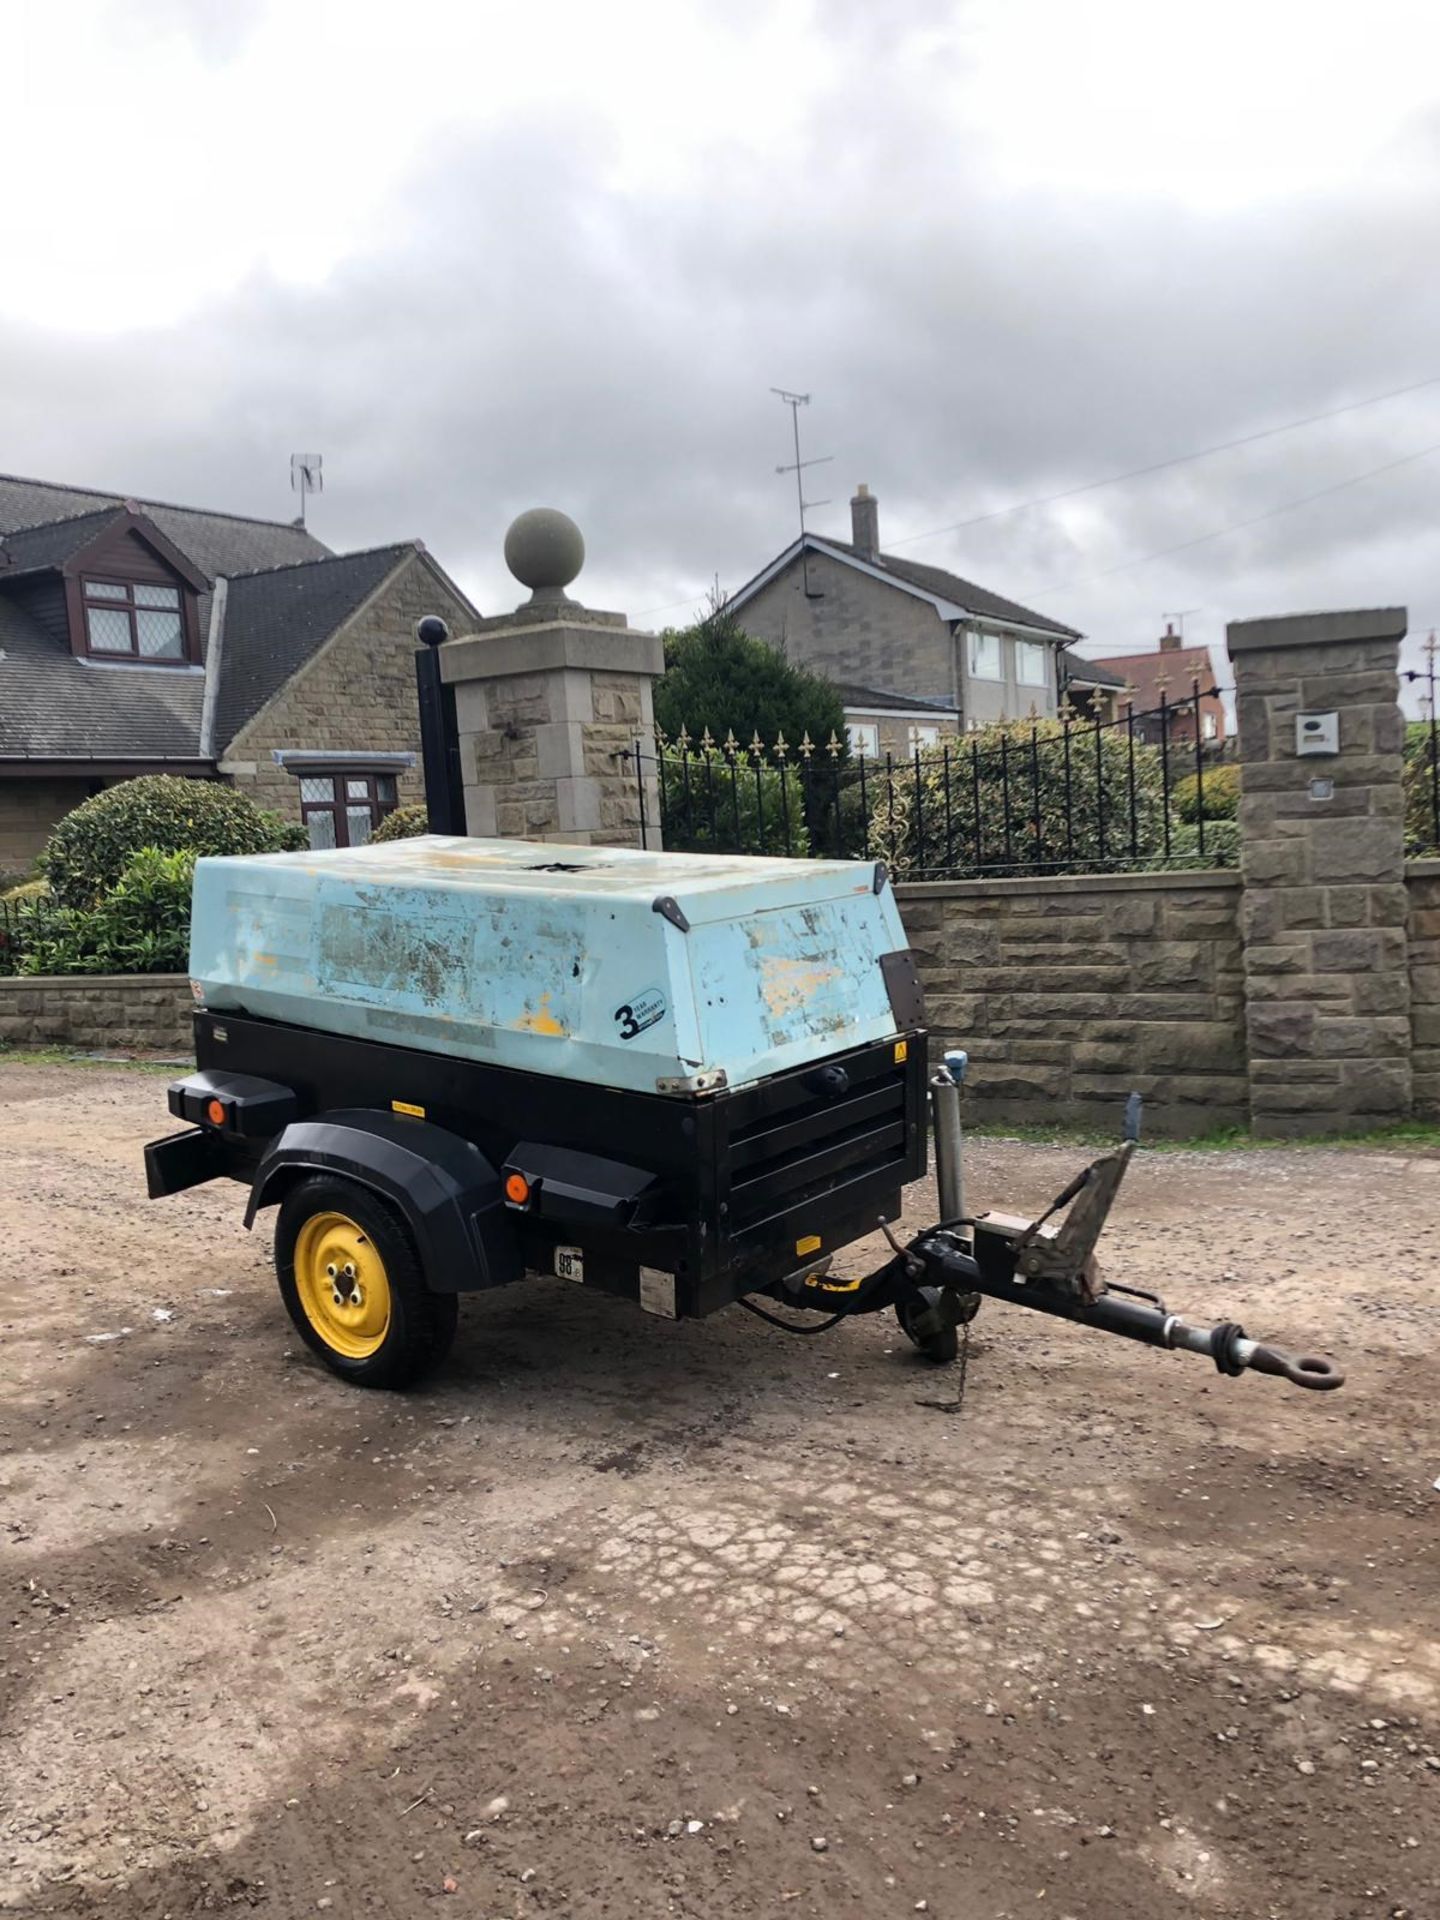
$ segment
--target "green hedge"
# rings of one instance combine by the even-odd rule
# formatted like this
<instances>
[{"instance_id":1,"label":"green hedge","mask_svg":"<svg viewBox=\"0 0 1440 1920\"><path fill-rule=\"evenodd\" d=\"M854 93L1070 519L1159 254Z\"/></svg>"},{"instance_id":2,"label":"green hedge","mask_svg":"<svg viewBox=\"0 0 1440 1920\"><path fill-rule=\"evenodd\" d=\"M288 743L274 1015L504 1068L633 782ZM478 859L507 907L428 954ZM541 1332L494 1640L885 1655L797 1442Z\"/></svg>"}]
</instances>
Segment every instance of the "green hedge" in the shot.
<instances>
[{"instance_id":1,"label":"green hedge","mask_svg":"<svg viewBox=\"0 0 1440 1920\"><path fill-rule=\"evenodd\" d=\"M371 844L392 842L397 840L424 835L429 832L428 813L423 802L399 807L385 817L371 835Z\"/></svg>"},{"instance_id":2,"label":"green hedge","mask_svg":"<svg viewBox=\"0 0 1440 1920\"><path fill-rule=\"evenodd\" d=\"M76 908L38 896L16 902L5 924L11 942L6 957L9 971L27 975L187 973L191 898L195 863L194 853L143 849L128 863L114 888L93 906Z\"/></svg>"},{"instance_id":3,"label":"green hedge","mask_svg":"<svg viewBox=\"0 0 1440 1920\"><path fill-rule=\"evenodd\" d=\"M255 854L305 848L309 840L302 826L256 806L246 795L219 783L163 775L137 778L107 789L85 801L57 824L39 864L59 905L79 909L95 905L118 885L130 864L142 850L191 855Z\"/></svg>"},{"instance_id":4,"label":"green hedge","mask_svg":"<svg viewBox=\"0 0 1440 1920\"><path fill-rule=\"evenodd\" d=\"M1175 782L1171 793L1172 803L1181 821L1193 824L1200 818L1202 797L1204 818L1208 821L1215 820L1233 821L1237 819L1240 795L1241 769L1237 763L1225 762L1205 770L1202 780L1192 773Z\"/></svg>"}]
</instances>

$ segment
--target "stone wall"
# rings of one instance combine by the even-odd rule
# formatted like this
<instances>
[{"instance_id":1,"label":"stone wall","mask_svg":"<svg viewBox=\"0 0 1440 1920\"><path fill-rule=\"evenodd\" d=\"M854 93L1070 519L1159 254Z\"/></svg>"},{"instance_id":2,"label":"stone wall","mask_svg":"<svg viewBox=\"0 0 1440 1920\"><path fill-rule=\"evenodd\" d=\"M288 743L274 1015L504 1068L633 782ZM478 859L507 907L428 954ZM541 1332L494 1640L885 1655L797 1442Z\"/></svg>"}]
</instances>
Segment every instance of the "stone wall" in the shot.
<instances>
[{"instance_id":1,"label":"stone wall","mask_svg":"<svg viewBox=\"0 0 1440 1920\"><path fill-rule=\"evenodd\" d=\"M1242 950L1238 926L1239 876L1218 872L1045 878L906 884L897 889L902 916L919 960L935 1047L964 1046L972 1057L966 1105L982 1119L1118 1125L1126 1095L1136 1089L1146 1097L1147 1126L1179 1135L1248 1121Z\"/></svg>"},{"instance_id":2,"label":"stone wall","mask_svg":"<svg viewBox=\"0 0 1440 1920\"><path fill-rule=\"evenodd\" d=\"M274 761L274 749L415 753L415 765L398 779L400 804L414 804L424 799L414 661L414 621L436 613L455 631L464 631L474 616L419 553L403 560L375 596L276 695L230 745L220 769L259 804L299 819L299 781Z\"/></svg>"},{"instance_id":3,"label":"stone wall","mask_svg":"<svg viewBox=\"0 0 1440 1920\"><path fill-rule=\"evenodd\" d=\"M901 884L896 893L926 989L934 1052L960 1045L972 1056L966 1103L977 1119L1109 1125L1131 1089L1146 1096L1147 1127L1173 1136L1258 1121L1264 1131L1278 1131L1275 1066L1264 1056L1247 1057L1246 981L1241 926L1249 910L1240 874L1212 872ZM1409 862L1406 875L1409 992L1408 1041L1415 1119L1440 1119L1440 859ZM1341 1053L1330 1062L1326 1090L1338 1083L1352 1056ZM1293 1131L1314 1131L1311 1110L1295 1110ZM1326 1072L1326 1061L1312 1055L1312 1075Z\"/></svg>"},{"instance_id":4,"label":"stone wall","mask_svg":"<svg viewBox=\"0 0 1440 1920\"><path fill-rule=\"evenodd\" d=\"M157 1051L182 1058L192 1049L192 999L187 976L157 975L132 977L92 976L0 978L0 1045L26 1049L61 1047L106 1052Z\"/></svg>"},{"instance_id":5,"label":"stone wall","mask_svg":"<svg viewBox=\"0 0 1440 1920\"><path fill-rule=\"evenodd\" d=\"M1415 1118L1440 1120L1440 858L1411 862L1406 872L1409 901L1408 935L1412 1053L1413 1114Z\"/></svg>"}]
</instances>

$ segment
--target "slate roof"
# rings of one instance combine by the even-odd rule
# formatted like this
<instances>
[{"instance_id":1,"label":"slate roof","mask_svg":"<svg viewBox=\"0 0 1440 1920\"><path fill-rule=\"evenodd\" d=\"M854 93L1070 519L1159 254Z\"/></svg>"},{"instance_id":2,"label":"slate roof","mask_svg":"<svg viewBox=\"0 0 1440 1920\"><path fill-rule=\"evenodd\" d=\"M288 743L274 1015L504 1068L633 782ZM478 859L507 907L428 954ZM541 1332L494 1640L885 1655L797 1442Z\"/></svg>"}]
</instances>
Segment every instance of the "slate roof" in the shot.
<instances>
[{"instance_id":1,"label":"slate roof","mask_svg":"<svg viewBox=\"0 0 1440 1920\"><path fill-rule=\"evenodd\" d=\"M850 683L836 683L835 687L845 708L878 711L913 712L919 710L930 710L944 714L956 714L959 710L952 702L916 696L904 696L894 692Z\"/></svg>"},{"instance_id":2,"label":"slate roof","mask_svg":"<svg viewBox=\"0 0 1440 1920\"><path fill-rule=\"evenodd\" d=\"M144 760L197 757L204 677L200 670L169 667L146 669L85 663L47 632L18 605L0 591L0 755L46 759Z\"/></svg>"},{"instance_id":3,"label":"slate roof","mask_svg":"<svg viewBox=\"0 0 1440 1920\"><path fill-rule=\"evenodd\" d=\"M199 757L205 675L200 669L81 661L4 591L5 574L0 573L0 755L47 759L144 760ZM416 542L406 542L351 555L332 556L234 577L229 583L224 629L213 750L217 759L237 732L365 601L405 558L421 550Z\"/></svg>"},{"instance_id":4,"label":"slate roof","mask_svg":"<svg viewBox=\"0 0 1440 1920\"><path fill-rule=\"evenodd\" d=\"M291 525L0 475L0 546L11 564L0 567L0 755L48 759L144 760L198 758L205 678L201 670L80 660L27 609L35 600L18 583L41 589L37 574L61 567L127 504L134 505L211 584L221 573L229 580L211 750L218 759L238 731L406 559L424 550L416 541L337 556L306 531ZM204 591L197 604L202 643L208 646L212 594Z\"/></svg>"},{"instance_id":5,"label":"slate roof","mask_svg":"<svg viewBox=\"0 0 1440 1920\"><path fill-rule=\"evenodd\" d=\"M419 550L415 542L404 543L233 577L228 585L215 735L217 749L228 742L340 625L372 594L403 559Z\"/></svg>"},{"instance_id":6,"label":"slate roof","mask_svg":"<svg viewBox=\"0 0 1440 1920\"><path fill-rule=\"evenodd\" d=\"M973 616L1018 624L1066 639L1082 638L1080 632L950 572L883 552L874 558L850 543L810 534L810 542L821 550L832 549L886 572L924 592L957 603Z\"/></svg>"},{"instance_id":7,"label":"slate roof","mask_svg":"<svg viewBox=\"0 0 1440 1920\"><path fill-rule=\"evenodd\" d=\"M1125 676L1100 661L1083 658L1068 648L1062 648L1059 657L1061 683L1077 683L1091 686L1120 688L1126 684Z\"/></svg>"},{"instance_id":8,"label":"slate roof","mask_svg":"<svg viewBox=\"0 0 1440 1920\"><path fill-rule=\"evenodd\" d=\"M310 533L291 524L190 508L163 502L140 500L136 503L154 523L207 577L286 565L303 559L328 557L330 550ZM0 543L13 548L11 536L18 530L67 521L124 506L127 496L98 490L69 487L15 476L0 475Z\"/></svg>"},{"instance_id":9,"label":"slate roof","mask_svg":"<svg viewBox=\"0 0 1440 1920\"><path fill-rule=\"evenodd\" d=\"M0 533L0 563L0 581L23 573L59 566L98 535L116 515L117 508L107 507L97 512L40 525L21 531Z\"/></svg>"}]
</instances>

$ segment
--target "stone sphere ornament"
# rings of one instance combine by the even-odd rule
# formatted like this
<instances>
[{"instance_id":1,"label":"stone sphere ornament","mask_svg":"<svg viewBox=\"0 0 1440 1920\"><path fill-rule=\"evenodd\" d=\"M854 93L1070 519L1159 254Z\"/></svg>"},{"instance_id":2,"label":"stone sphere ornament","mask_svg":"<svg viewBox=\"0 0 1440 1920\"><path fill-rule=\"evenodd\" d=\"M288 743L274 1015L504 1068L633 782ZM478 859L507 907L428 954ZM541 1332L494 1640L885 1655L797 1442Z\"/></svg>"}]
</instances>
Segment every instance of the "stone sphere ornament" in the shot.
<instances>
[{"instance_id":1,"label":"stone sphere ornament","mask_svg":"<svg viewBox=\"0 0 1440 1920\"><path fill-rule=\"evenodd\" d=\"M577 524L564 513L551 508L535 508L520 514L511 524L504 539L504 556L510 572L531 591L533 601L567 600L565 590L580 572L585 558L585 544Z\"/></svg>"}]
</instances>

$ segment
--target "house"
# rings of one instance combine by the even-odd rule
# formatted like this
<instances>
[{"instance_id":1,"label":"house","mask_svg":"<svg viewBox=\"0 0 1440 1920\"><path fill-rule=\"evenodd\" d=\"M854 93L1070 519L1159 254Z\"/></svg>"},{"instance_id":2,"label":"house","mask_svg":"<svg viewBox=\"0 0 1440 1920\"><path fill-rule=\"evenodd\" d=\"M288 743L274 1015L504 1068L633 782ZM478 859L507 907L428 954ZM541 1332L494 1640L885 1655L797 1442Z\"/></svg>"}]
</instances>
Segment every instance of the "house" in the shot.
<instances>
[{"instance_id":1,"label":"house","mask_svg":"<svg viewBox=\"0 0 1440 1920\"><path fill-rule=\"evenodd\" d=\"M423 614L438 613L460 632L476 623L475 609L417 540L336 555L302 527L0 475L0 874L21 872L42 848L55 822L90 794L118 780L155 771L228 780L266 806L307 823L314 846L358 844L395 805L422 798L412 623Z\"/></svg>"},{"instance_id":2,"label":"house","mask_svg":"<svg viewBox=\"0 0 1440 1920\"><path fill-rule=\"evenodd\" d=\"M957 733L961 726L960 710L951 703L901 695L849 682L836 683L844 710L847 734L851 751L872 758L909 756L939 745L943 737Z\"/></svg>"},{"instance_id":3,"label":"house","mask_svg":"<svg viewBox=\"0 0 1440 1920\"><path fill-rule=\"evenodd\" d=\"M1134 707L1136 734L1148 744L1161 744L1162 721L1158 712L1163 695L1169 711L1162 726L1169 743L1195 743L1198 723L1201 742L1218 748L1227 737L1224 706L1215 686L1215 671L1206 646L1188 647L1169 621L1156 652L1106 657L1084 663L1089 672L1105 669L1125 679L1119 711L1123 716L1126 704ZM1198 702L1194 696L1197 685L1201 690Z\"/></svg>"},{"instance_id":4,"label":"house","mask_svg":"<svg viewBox=\"0 0 1440 1920\"><path fill-rule=\"evenodd\" d=\"M934 728L938 737L1006 717L1056 713L1058 694L1057 656L1066 643L1081 638L1076 630L944 570L881 551L877 500L863 484L851 502L852 539L846 542L806 532L735 594L731 602L747 632L781 649L793 663L821 673L842 689L848 727L857 746L902 752Z\"/></svg>"},{"instance_id":5,"label":"house","mask_svg":"<svg viewBox=\"0 0 1440 1920\"><path fill-rule=\"evenodd\" d=\"M1076 715L1087 721L1111 722L1120 717L1122 697L1127 687L1126 677L1109 666L1083 658L1069 648L1062 648L1059 658L1059 684L1062 703L1067 702Z\"/></svg>"}]
</instances>

